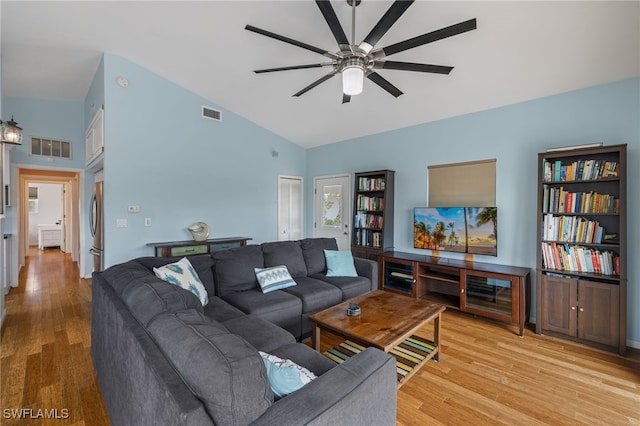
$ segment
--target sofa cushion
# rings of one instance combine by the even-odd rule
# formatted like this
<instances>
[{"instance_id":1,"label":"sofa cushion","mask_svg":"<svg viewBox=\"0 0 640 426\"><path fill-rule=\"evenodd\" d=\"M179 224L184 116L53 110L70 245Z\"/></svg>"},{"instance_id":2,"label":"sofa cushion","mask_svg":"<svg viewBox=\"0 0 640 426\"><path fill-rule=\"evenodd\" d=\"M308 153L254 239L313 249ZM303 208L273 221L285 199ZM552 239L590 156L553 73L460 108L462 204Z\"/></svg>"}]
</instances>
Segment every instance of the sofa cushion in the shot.
<instances>
[{"instance_id":1,"label":"sofa cushion","mask_svg":"<svg viewBox=\"0 0 640 426\"><path fill-rule=\"evenodd\" d=\"M353 257L350 251L346 250L342 251L334 250L324 250L327 264L327 269L326 276L331 277L357 277L358 275L355 268Z\"/></svg>"},{"instance_id":2,"label":"sofa cushion","mask_svg":"<svg viewBox=\"0 0 640 426\"><path fill-rule=\"evenodd\" d=\"M252 314L267 321L271 322L281 327L290 332L295 336L300 336L300 319L302 312L302 303L300 299L293 295L284 292L284 290L279 290L264 294L260 289L255 289L243 292L227 294L223 299L247 314Z\"/></svg>"},{"instance_id":3,"label":"sofa cushion","mask_svg":"<svg viewBox=\"0 0 640 426\"><path fill-rule=\"evenodd\" d=\"M273 291L293 286L297 285L296 284L285 265L284 265L265 268L256 268L254 269L258 282L263 293L267 293Z\"/></svg>"},{"instance_id":4,"label":"sofa cushion","mask_svg":"<svg viewBox=\"0 0 640 426\"><path fill-rule=\"evenodd\" d=\"M274 397L270 387L263 361L256 349L239 336L221 330L209 322L194 323L180 314L165 314L152 322L149 326L149 331L161 349L183 379L201 401L215 424L226 425L234 425L249 424L260 416L272 405Z\"/></svg>"},{"instance_id":5,"label":"sofa cushion","mask_svg":"<svg viewBox=\"0 0 640 426\"><path fill-rule=\"evenodd\" d=\"M310 277L299 277L297 280L297 285L293 287L287 288L281 291L294 295L302 301L302 313L307 313L316 312L342 302L342 293L339 289L332 285Z\"/></svg>"},{"instance_id":6,"label":"sofa cushion","mask_svg":"<svg viewBox=\"0 0 640 426\"><path fill-rule=\"evenodd\" d=\"M368 278L359 276L357 277L328 277L324 274L315 274L311 277L332 285L340 289L342 293L342 300L347 300L371 291L372 287L372 283Z\"/></svg>"},{"instance_id":7,"label":"sofa cushion","mask_svg":"<svg viewBox=\"0 0 640 426\"><path fill-rule=\"evenodd\" d=\"M239 317L243 317L246 315L242 311L220 298L216 296L210 296L208 305L203 308L204 315L217 321L222 322L235 318Z\"/></svg>"},{"instance_id":8,"label":"sofa cushion","mask_svg":"<svg viewBox=\"0 0 640 426\"><path fill-rule=\"evenodd\" d=\"M142 280L162 281L150 273L149 269L135 261L130 261L108 268L102 272L103 277L121 298L123 293L133 283L131 282L137 279Z\"/></svg>"},{"instance_id":9,"label":"sofa cushion","mask_svg":"<svg viewBox=\"0 0 640 426\"><path fill-rule=\"evenodd\" d=\"M202 313L203 309L202 305L198 298L191 292L162 280L147 272L147 276L142 279L133 279L129 281L129 285L123 288L121 298L130 311L133 316L145 327L157 316L163 313L177 312L189 309L194 309Z\"/></svg>"},{"instance_id":10,"label":"sofa cushion","mask_svg":"<svg viewBox=\"0 0 640 426\"><path fill-rule=\"evenodd\" d=\"M264 263L266 267L282 265L286 265L288 270L292 277L296 278L302 276L307 276L307 270L301 247L299 241L279 241L277 242L272 242L264 243L261 245L264 258Z\"/></svg>"},{"instance_id":11,"label":"sofa cushion","mask_svg":"<svg viewBox=\"0 0 640 426\"><path fill-rule=\"evenodd\" d=\"M314 373L288 359L283 359L268 353L259 351L265 365L271 388L274 394L278 398L283 397L301 388L306 384L317 378Z\"/></svg>"},{"instance_id":12,"label":"sofa cushion","mask_svg":"<svg viewBox=\"0 0 640 426\"><path fill-rule=\"evenodd\" d=\"M156 276L172 284L190 291L197 296L203 306L206 306L208 302L208 294L201 281L197 273L187 258L184 257L178 261L153 269Z\"/></svg>"},{"instance_id":13,"label":"sofa cushion","mask_svg":"<svg viewBox=\"0 0 640 426\"><path fill-rule=\"evenodd\" d=\"M217 295L223 297L229 294L258 288L258 282L255 275L254 268L263 268L265 265L261 247L258 245L249 245L245 246L216 252L212 255L214 262L213 272Z\"/></svg>"},{"instance_id":14,"label":"sofa cushion","mask_svg":"<svg viewBox=\"0 0 640 426\"><path fill-rule=\"evenodd\" d=\"M244 315L242 316L222 322L222 325L232 333L236 334L248 341L252 346L261 351L270 352L284 345L297 342L292 334L270 322L258 317L254 315Z\"/></svg>"},{"instance_id":15,"label":"sofa cushion","mask_svg":"<svg viewBox=\"0 0 640 426\"><path fill-rule=\"evenodd\" d=\"M321 273L326 271L326 262L324 250L338 250L337 241L333 238L308 238L300 241L301 248L303 252L308 275L310 276L317 273Z\"/></svg>"}]
</instances>

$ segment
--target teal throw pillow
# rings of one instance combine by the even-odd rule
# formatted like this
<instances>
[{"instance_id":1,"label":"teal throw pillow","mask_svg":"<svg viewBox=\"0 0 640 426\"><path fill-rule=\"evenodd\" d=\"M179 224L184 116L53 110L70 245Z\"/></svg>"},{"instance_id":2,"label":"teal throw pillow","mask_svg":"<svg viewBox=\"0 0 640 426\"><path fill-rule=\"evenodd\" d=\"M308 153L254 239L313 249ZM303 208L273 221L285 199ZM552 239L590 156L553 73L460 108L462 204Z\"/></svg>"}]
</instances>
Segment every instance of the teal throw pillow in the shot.
<instances>
[{"instance_id":1,"label":"teal throw pillow","mask_svg":"<svg viewBox=\"0 0 640 426\"><path fill-rule=\"evenodd\" d=\"M299 389L316 378L314 373L288 359L282 359L276 356L260 351L261 356L265 365L271 388L274 394L277 398L281 398Z\"/></svg>"},{"instance_id":2,"label":"teal throw pillow","mask_svg":"<svg viewBox=\"0 0 640 426\"><path fill-rule=\"evenodd\" d=\"M255 274L263 293L267 293L272 291L297 285L295 281L294 281L285 265L276 266L267 268L254 268Z\"/></svg>"},{"instance_id":3,"label":"teal throw pillow","mask_svg":"<svg viewBox=\"0 0 640 426\"><path fill-rule=\"evenodd\" d=\"M350 251L324 250L327 266L327 270L326 277L333 277L344 276L351 277L356 277L358 276L356 271L352 254Z\"/></svg>"},{"instance_id":4,"label":"teal throw pillow","mask_svg":"<svg viewBox=\"0 0 640 426\"><path fill-rule=\"evenodd\" d=\"M153 268L155 275L159 278L170 283L190 291L196 295L204 307L208 304L208 294L203 284L189 260L185 257L177 262L163 266L159 268Z\"/></svg>"}]
</instances>

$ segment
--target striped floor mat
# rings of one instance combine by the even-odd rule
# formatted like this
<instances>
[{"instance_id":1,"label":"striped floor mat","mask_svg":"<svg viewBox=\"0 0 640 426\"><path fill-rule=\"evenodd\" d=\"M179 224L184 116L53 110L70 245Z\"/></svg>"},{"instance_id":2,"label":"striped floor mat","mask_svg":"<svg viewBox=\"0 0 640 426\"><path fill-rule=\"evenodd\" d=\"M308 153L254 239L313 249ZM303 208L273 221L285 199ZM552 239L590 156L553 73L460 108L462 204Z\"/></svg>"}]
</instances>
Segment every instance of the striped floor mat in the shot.
<instances>
[{"instance_id":1,"label":"striped floor mat","mask_svg":"<svg viewBox=\"0 0 640 426\"><path fill-rule=\"evenodd\" d=\"M412 335L389 352L396 358L398 381L400 381L428 356L432 352L435 347L434 343L418 336ZM362 351L365 347L349 340L347 340L323 353L324 355L337 363L341 363L350 357Z\"/></svg>"}]
</instances>

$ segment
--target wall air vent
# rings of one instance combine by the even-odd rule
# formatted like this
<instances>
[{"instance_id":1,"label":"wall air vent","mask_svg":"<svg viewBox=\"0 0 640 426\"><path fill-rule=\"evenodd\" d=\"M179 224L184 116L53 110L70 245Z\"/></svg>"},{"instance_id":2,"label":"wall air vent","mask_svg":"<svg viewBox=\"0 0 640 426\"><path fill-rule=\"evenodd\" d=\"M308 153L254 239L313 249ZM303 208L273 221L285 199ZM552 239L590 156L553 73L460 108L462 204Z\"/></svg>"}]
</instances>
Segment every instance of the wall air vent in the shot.
<instances>
[{"instance_id":1,"label":"wall air vent","mask_svg":"<svg viewBox=\"0 0 640 426\"><path fill-rule=\"evenodd\" d=\"M203 106L202 109L202 117L207 118L218 121L221 121L221 111L208 107Z\"/></svg>"}]
</instances>

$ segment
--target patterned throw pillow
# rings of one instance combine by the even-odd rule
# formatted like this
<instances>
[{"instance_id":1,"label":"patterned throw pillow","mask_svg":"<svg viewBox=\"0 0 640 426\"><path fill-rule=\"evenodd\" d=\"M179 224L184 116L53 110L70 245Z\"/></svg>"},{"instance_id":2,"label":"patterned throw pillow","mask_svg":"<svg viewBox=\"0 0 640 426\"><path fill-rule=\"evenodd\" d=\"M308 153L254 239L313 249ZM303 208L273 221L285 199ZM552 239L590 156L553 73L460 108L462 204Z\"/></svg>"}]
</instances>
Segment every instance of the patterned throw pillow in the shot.
<instances>
[{"instance_id":1,"label":"patterned throw pillow","mask_svg":"<svg viewBox=\"0 0 640 426\"><path fill-rule=\"evenodd\" d=\"M265 365L271 388L277 398L281 398L299 389L317 377L314 373L288 359L282 359L276 356L260 351L263 360Z\"/></svg>"},{"instance_id":2,"label":"patterned throw pillow","mask_svg":"<svg viewBox=\"0 0 640 426\"><path fill-rule=\"evenodd\" d=\"M352 277L356 277L358 276L356 271L352 254L349 250L342 251L334 250L328 250L324 250L327 266L327 270L326 277L333 277L343 276Z\"/></svg>"},{"instance_id":3,"label":"patterned throw pillow","mask_svg":"<svg viewBox=\"0 0 640 426\"><path fill-rule=\"evenodd\" d=\"M281 265L268 268L254 268L255 274L263 293L268 293L268 292L293 286L297 285L296 284L285 265Z\"/></svg>"},{"instance_id":4,"label":"patterned throw pillow","mask_svg":"<svg viewBox=\"0 0 640 426\"><path fill-rule=\"evenodd\" d=\"M208 294L197 273L187 258L185 257L180 260L180 261L157 268L153 268L155 275L159 278L170 283L190 291L196 295L204 307L208 304Z\"/></svg>"}]
</instances>

